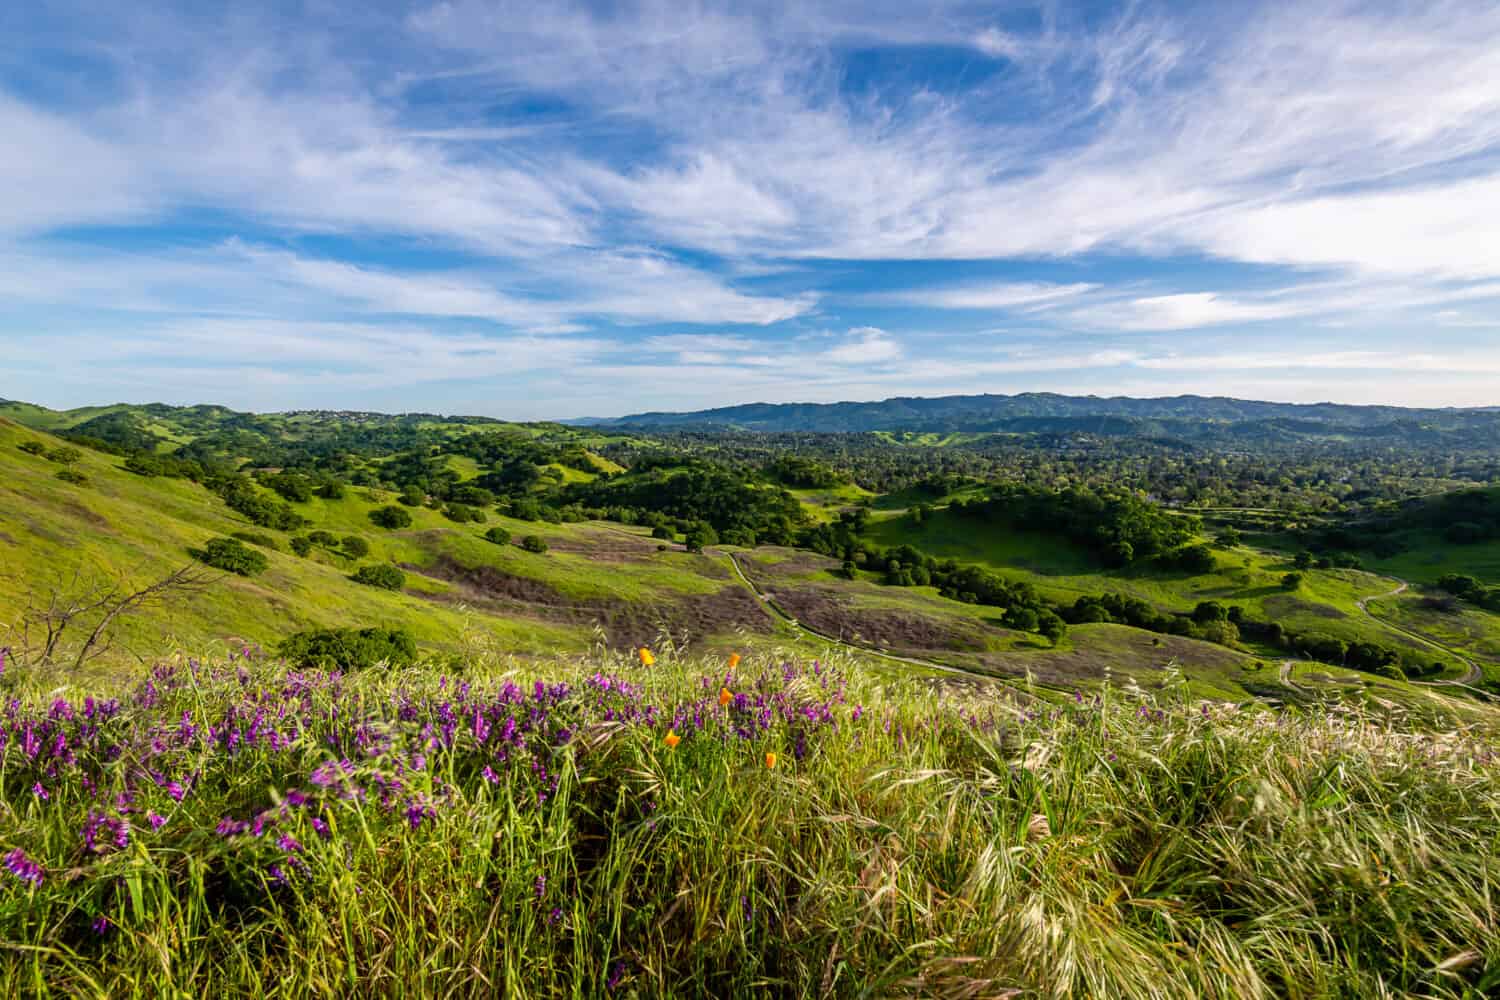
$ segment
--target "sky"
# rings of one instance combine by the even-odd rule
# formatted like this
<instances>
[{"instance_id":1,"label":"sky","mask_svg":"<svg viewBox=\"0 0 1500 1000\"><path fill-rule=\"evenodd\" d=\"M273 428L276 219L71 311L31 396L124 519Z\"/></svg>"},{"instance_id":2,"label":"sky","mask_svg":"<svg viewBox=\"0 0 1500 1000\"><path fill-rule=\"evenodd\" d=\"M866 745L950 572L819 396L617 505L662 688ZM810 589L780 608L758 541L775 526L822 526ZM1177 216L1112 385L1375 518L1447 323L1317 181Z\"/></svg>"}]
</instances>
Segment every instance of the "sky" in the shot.
<instances>
[{"instance_id":1,"label":"sky","mask_svg":"<svg viewBox=\"0 0 1500 1000\"><path fill-rule=\"evenodd\" d=\"M219 403L250 410L355 409L567 418L738 404L1035 391L1146 396L1197 393L1295 402L1500 405L1500 3L1279 3L659 2L604 4L313 0L229 5L43 1L0 5L0 397L64 407L113 402Z\"/></svg>"}]
</instances>

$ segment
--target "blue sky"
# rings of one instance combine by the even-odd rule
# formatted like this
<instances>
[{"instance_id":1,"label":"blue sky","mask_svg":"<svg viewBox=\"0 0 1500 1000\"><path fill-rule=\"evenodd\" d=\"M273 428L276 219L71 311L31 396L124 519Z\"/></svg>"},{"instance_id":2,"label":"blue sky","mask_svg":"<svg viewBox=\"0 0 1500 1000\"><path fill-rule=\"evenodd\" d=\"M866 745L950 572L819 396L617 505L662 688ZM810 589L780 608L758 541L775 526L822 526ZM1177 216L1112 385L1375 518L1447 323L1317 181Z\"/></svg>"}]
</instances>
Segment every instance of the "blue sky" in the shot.
<instances>
[{"instance_id":1,"label":"blue sky","mask_svg":"<svg viewBox=\"0 0 1500 1000\"><path fill-rule=\"evenodd\" d=\"M62 406L115 401L217 402L257 410L315 407L566 417L732 404L1034 390L1155 396L1191 392L1296 401L1500 405L1500 6L1490 2L1388 4L738 3L309 2L257 5L26 2L0 6L0 395Z\"/></svg>"}]
</instances>

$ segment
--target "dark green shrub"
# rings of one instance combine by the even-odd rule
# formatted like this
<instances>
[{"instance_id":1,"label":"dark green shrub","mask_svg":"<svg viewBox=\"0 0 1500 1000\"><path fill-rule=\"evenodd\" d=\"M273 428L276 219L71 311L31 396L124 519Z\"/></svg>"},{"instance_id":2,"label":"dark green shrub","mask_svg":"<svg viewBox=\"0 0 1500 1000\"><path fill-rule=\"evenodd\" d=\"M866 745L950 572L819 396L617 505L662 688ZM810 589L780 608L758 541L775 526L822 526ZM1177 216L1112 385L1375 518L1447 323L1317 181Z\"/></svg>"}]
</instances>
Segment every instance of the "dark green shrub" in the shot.
<instances>
[{"instance_id":1,"label":"dark green shrub","mask_svg":"<svg viewBox=\"0 0 1500 1000\"><path fill-rule=\"evenodd\" d=\"M46 446L41 442L33 440L27 440L18 445L19 450L35 456L41 456L45 454L47 450Z\"/></svg>"},{"instance_id":2,"label":"dark green shrub","mask_svg":"<svg viewBox=\"0 0 1500 1000\"><path fill-rule=\"evenodd\" d=\"M484 536L487 540L499 545L508 545L512 537L511 532L505 528L497 525L492 527L487 530Z\"/></svg>"},{"instance_id":3,"label":"dark green shrub","mask_svg":"<svg viewBox=\"0 0 1500 1000\"><path fill-rule=\"evenodd\" d=\"M412 518L409 512L400 506L388 505L371 511L369 515L371 521L378 526L386 529L395 530L411 526Z\"/></svg>"},{"instance_id":4,"label":"dark green shrub","mask_svg":"<svg viewBox=\"0 0 1500 1000\"><path fill-rule=\"evenodd\" d=\"M308 540L316 545L327 548L337 548L340 544L340 539L332 533L325 530L314 530L307 535Z\"/></svg>"},{"instance_id":5,"label":"dark green shrub","mask_svg":"<svg viewBox=\"0 0 1500 1000\"><path fill-rule=\"evenodd\" d=\"M526 551L539 554L548 551L548 544L539 536L535 535L527 535L522 538L519 545Z\"/></svg>"},{"instance_id":6,"label":"dark green shrub","mask_svg":"<svg viewBox=\"0 0 1500 1000\"><path fill-rule=\"evenodd\" d=\"M351 577L355 582L378 588L396 591L403 589L405 582L405 573L390 563L375 563L360 567Z\"/></svg>"},{"instance_id":7,"label":"dark green shrub","mask_svg":"<svg viewBox=\"0 0 1500 1000\"><path fill-rule=\"evenodd\" d=\"M83 457L81 451L72 447L62 446L46 452L44 457L48 460L59 464L70 465L75 463Z\"/></svg>"},{"instance_id":8,"label":"dark green shrub","mask_svg":"<svg viewBox=\"0 0 1500 1000\"><path fill-rule=\"evenodd\" d=\"M267 497L249 479L242 477L233 477L221 485L219 491L230 508L241 514L258 526L286 531L298 530L307 524L307 520L293 510L287 503ZM159 470L141 475L159 475L163 473ZM128 461L126 467L131 468Z\"/></svg>"},{"instance_id":9,"label":"dark green shrub","mask_svg":"<svg viewBox=\"0 0 1500 1000\"><path fill-rule=\"evenodd\" d=\"M189 549L190 554L200 561L215 568L247 577L258 575L268 567L268 561L262 553L246 546L241 540L233 538L215 538L206 543L202 549Z\"/></svg>"},{"instance_id":10,"label":"dark green shrub","mask_svg":"<svg viewBox=\"0 0 1500 1000\"><path fill-rule=\"evenodd\" d=\"M60 480L74 485L85 486L89 484L89 477L70 468L62 468L56 474L56 478Z\"/></svg>"},{"instance_id":11,"label":"dark green shrub","mask_svg":"<svg viewBox=\"0 0 1500 1000\"><path fill-rule=\"evenodd\" d=\"M280 473L266 477L262 480L263 484L276 492L288 501L300 503L310 500L313 495L313 487L306 477L295 473Z\"/></svg>"},{"instance_id":12,"label":"dark green shrub","mask_svg":"<svg viewBox=\"0 0 1500 1000\"><path fill-rule=\"evenodd\" d=\"M1217 564L1211 549L1207 545L1195 544L1176 549L1162 557L1163 563L1172 568L1195 574L1214 572Z\"/></svg>"},{"instance_id":13,"label":"dark green shrub","mask_svg":"<svg viewBox=\"0 0 1500 1000\"><path fill-rule=\"evenodd\" d=\"M487 519L483 510L461 503L449 503L443 510L444 516L457 523L482 523Z\"/></svg>"},{"instance_id":14,"label":"dark green shrub","mask_svg":"<svg viewBox=\"0 0 1500 1000\"><path fill-rule=\"evenodd\" d=\"M289 546L294 553L300 557L306 557L311 551L313 547L312 541L307 536L294 536L289 541Z\"/></svg>"},{"instance_id":15,"label":"dark green shrub","mask_svg":"<svg viewBox=\"0 0 1500 1000\"><path fill-rule=\"evenodd\" d=\"M1438 578L1437 587L1459 597L1467 597L1482 590L1483 583L1474 577L1462 574L1448 574Z\"/></svg>"},{"instance_id":16,"label":"dark green shrub","mask_svg":"<svg viewBox=\"0 0 1500 1000\"><path fill-rule=\"evenodd\" d=\"M470 506L487 507L495 503L495 495L489 490L481 487L470 485L462 485L454 488L449 497L450 501Z\"/></svg>"},{"instance_id":17,"label":"dark green shrub","mask_svg":"<svg viewBox=\"0 0 1500 1000\"><path fill-rule=\"evenodd\" d=\"M367 628L363 629L324 629L299 632L287 637L279 646L279 653L296 666L346 669L364 669L383 663L393 667L406 667L416 662L416 643L404 629Z\"/></svg>"},{"instance_id":18,"label":"dark green shrub","mask_svg":"<svg viewBox=\"0 0 1500 1000\"><path fill-rule=\"evenodd\" d=\"M125 470L147 478L156 477L163 474L162 464L153 456L144 454L135 454L127 457L123 465Z\"/></svg>"},{"instance_id":19,"label":"dark green shrub","mask_svg":"<svg viewBox=\"0 0 1500 1000\"><path fill-rule=\"evenodd\" d=\"M344 499L346 493L344 484L336 480L329 480L320 485L317 490L317 495L323 499L332 500L340 500Z\"/></svg>"},{"instance_id":20,"label":"dark green shrub","mask_svg":"<svg viewBox=\"0 0 1500 1000\"><path fill-rule=\"evenodd\" d=\"M363 537L356 535L348 535L342 541L342 547L344 554L353 559L360 559L369 554L370 545Z\"/></svg>"}]
</instances>

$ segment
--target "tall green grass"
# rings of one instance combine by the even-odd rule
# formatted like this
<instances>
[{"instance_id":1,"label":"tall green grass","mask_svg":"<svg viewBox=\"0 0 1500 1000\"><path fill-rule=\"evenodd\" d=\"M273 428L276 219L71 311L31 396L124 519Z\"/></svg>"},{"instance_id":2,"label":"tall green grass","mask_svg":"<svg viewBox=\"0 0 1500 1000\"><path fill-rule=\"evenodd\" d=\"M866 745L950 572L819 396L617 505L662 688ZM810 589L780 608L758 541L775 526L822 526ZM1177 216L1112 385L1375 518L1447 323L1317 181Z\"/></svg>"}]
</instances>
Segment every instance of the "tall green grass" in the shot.
<instances>
[{"instance_id":1,"label":"tall green grass","mask_svg":"<svg viewBox=\"0 0 1500 1000\"><path fill-rule=\"evenodd\" d=\"M456 676L432 668L331 678L257 661L162 672L150 695L131 689L94 744L78 743L78 771L38 779L15 734L21 720L49 717L54 678L15 677L0 779L0 854L19 848L47 869L39 886L0 870L0 994L104 996L617 996L1480 997L1500 989L1500 765L1491 731L1425 731L1398 716L1336 706L1284 713L1190 700L1179 685L1155 694L1116 687L1061 707L995 688L893 680L847 661L786 663L774 650L749 655L738 668L661 651L653 667L603 653L534 667L478 655ZM525 695L505 710L522 719L540 704L547 720L502 768L461 712L449 747L440 740L443 703L489 705L508 679ZM251 706L301 722L287 745L243 744L232 753L206 739L174 740L178 726L248 725ZM129 787L129 844L86 851L79 831ZM344 799L310 779L346 755L365 799ZM764 727L738 702L719 707L723 687L775 707ZM220 836L218 823L271 814L263 835ZM192 778L180 802L142 772L155 767ZM400 804L382 809L377 792L393 774L405 780ZM379 752L361 755L349 740L363 722ZM316 806L283 809L293 788L321 796ZM282 832L298 841L296 870L285 868ZM535 700L532 680L569 684ZM328 840L307 824L324 816Z\"/></svg>"}]
</instances>

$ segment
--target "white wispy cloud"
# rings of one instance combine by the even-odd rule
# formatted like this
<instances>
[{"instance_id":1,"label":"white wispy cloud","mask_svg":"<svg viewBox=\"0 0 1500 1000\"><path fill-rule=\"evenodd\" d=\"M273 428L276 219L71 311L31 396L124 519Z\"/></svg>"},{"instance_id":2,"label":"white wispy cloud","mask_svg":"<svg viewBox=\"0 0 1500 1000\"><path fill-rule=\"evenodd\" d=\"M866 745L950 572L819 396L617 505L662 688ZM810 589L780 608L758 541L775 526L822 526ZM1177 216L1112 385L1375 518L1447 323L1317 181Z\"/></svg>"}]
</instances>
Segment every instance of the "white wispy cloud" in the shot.
<instances>
[{"instance_id":1,"label":"white wispy cloud","mask_svg":"<svg viewBox=\"0 0 1500 1000\"><path fill-rule=\"evenodd\" d=\"M1096 283L1053 284L1038 282L1000 282L992 283L921 287L899 292L878 293L868 296L868 300L879 303L908 305L939 309L970 310L998 310L1023 309L1075 298L1099 287Z\"/></svg>"},{"instance_id":2,"label":"white wispy cloud","mask_svg":"<svg viewBox=\"0 0 1500 1000\"><path fill-rule=\"evenodd\" d=\"M1500 306L1500 8L1480 0L1375 7L1337 2L1191 10L1145 1L1102 20L1050 3L1039 16L962 1L736 5L642 0L607 6L448 0L411 11L247 8L230 28L187 6L131 11L80 0L67 28L28 38L26 12L11 17L17 43L3 58L17 80L57 50L97 64L99 85L64 84L59 71L25 90L0 88L0 186L0 335L19 355L36 320L93 310L122 343L114 355L87 323L54 333L163 380L171 364L146 364L168 342L208 351L186 325L167 335L120 314L157 313L240 326L227 345L263 340L285 356L340 350L351 379L356 356L405 367L416 381L554 368L500 367L499 354L529 357L556 343L578 371L639 349L770 392L962 384L1074 368L1167 377L1215 357L1218 371L1374 371L1406 359L1408 371L1446 372L1456 350L1386 350L1429 326L1480 338ZM1272 338L1279 343L1178 355L1156 333L1231 330ZM850 65L865 47L907 55L900 74L865 78ZM947 345L880 312L892 307L940 311ZM1056 337L1046 348L1017 347L1021 333L991 332L1011 316ZM975 280L971 262L1021 260L1026 279ZM244 357L262 383L311 378ZM963 54L962 73L923 60L937 48ZM399 346L405 338L438 360L426 367ZM1064 257L1099 266L1054 267Z\"/></svg>"},{"instance_id":3,"label":"white wispy cloud","mask_svg":"<svg viewBox=\"0 0 1500 1000\"><path fill-rule=\"evenodd\" d=\"M894 361L902 357L904 352L899 342L884 330L872 327L864 327L850 330L841 343L822 352L820 360L841 365L878 365Z\"/></svg>"}]
</instances>

